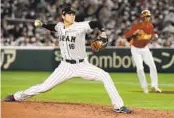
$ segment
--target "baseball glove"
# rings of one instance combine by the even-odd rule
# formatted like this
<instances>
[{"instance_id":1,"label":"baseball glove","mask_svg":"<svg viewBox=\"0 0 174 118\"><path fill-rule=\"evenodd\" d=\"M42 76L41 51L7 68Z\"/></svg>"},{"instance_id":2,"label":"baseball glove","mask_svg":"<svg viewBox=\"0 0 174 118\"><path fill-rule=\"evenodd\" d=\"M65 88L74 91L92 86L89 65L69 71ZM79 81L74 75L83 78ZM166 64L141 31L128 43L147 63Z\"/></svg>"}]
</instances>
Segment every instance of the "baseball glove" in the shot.
<instances>
[{"instance_id":1,"label":"baseball glove","mask_svg":"<svg viewBox=\"0 0 174 118\"><path fill-rule=\"evenodd\" d=\"M146 33L142 30L139 30L135 31L134 35L133 33L134 37L136 37L136 39L141 40L151 40L152 36L153 35L149 34Z\"/></svg>"},{"instance_id":2,"label":"baseball glove","mask_svg":"<svg viewBox=\"0 0 174 118\"><path fill-rule=\"evenodd\" d=\"M104 37L99 36L97 39L91 42L91 47L94 52L97 52L102 50L106 47L108 43L108 39Z\"/></svg>"},{"instance_id":3,"label":"baseball glove","mask_svg":"<svg viewBox=\"0 0 174 118\"><path fill-rule=\"evenodd\" d=\"M92 41L91 43L91 47L94 52L97 52L103 49L104 47L104 45L102 41L94 40L96 41Z\"/></svg>"}]
</instances>

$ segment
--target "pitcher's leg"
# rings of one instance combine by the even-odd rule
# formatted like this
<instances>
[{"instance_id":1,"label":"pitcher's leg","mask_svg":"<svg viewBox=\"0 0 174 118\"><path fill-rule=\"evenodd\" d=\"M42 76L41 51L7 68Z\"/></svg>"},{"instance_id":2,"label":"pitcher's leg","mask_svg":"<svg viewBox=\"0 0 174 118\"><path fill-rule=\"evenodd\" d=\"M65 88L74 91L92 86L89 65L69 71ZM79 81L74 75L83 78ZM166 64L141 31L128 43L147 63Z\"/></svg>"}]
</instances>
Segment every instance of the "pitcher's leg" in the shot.
<instances>
[{"instance_id":1,"label":"pitcher's leg","mask_svg":"<svg viewBox=\"0 0 174 118\"><path fill-rule=\"evenodd\" d=\"M123 101L118 92L109 74L101 69L88 63L89 64L85 63L87 64L82 64L80 69L79 70L78 75L83 78L89 80L94 80L101 81L103 83L106 90L112 102L112 105L113 103L115 109L118 109L122 107L123 105L124 107L124 105Z\"/></svg>"},{"instance_id":2,"label":"pitcher's leg","mask_svg":"<svg viewBox=\"0 0 174 118\"><path fill-rule=\"evenodd\" d=\"M69 67L68 67L69 65L63 62L62 61L58 68L56 68L52 74L41 84L36 85L29 88L23 91L19 91L14 94L14 96L15 100L20 101L24 100L32 96L48 91L57 85L70 78L71 76L71 72L69 71Z\"/></svg>"},{"instance_id":3,"label":"pitcher's leg","mask_svg":"<svg viewBox=\"0 0 174 118\"><path fill-rule=\"evenodd\" d=\"M148 93L148 86L144 71L143 62L143 58L142 60L141 54L139 54L138 50L137 50L133 48L133 50L131 47L131 51L134 62L136 66L137 74L140 84L144 92L144 93Z\"/></svg>"}]
</instances>

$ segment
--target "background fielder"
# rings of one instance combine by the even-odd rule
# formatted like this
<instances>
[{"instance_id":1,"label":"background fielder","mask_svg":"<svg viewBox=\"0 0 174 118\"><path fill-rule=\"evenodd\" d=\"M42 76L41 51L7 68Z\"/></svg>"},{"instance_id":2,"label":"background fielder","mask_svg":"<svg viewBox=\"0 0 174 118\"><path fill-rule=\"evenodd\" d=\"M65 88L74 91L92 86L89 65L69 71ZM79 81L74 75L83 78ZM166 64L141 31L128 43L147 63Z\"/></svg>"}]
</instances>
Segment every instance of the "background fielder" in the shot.
<instances>
[{"instance_id":1,"label":"background fielder","mask_svg":"<svg viewBox=\"0 0 174 118\"><path fill-rule=\"evenodd\" d=\"M154 38L157 38L157 34L155 34L153 30L154 30L153 26L150 20L151 15L149 10L145 10L141 12L141 21L137 23L132 25L131 29L125 33L125 37L129 40L131 40L131 51L133 58L134 61L137 68L137 73L141 86L143 89L144 93L148 93L148 86L144 71L143 62L143 61L148 65L150 69L151 85L152 89L157 92L161 92L161 91L158 87L158 81L157 70L151 53L148 47L148 43Z\"/></svg>"},{"instance_id":2,"label":"background fielder","mask_svg":"<svg viewBox=\"0 0 174 118\"><path fill-rule=\"evenodd\" d=\"M23 91L19 91L12 95L7 96L4 101L22 101L30 97L47 91L59 84L74 77L81 77L87 80L92 80L101 81L104 85L105 88L111 99L114 109L115 113L116 112L132 113L130 112L132 111L125 107L123 101L114 85L114 84L109 74L101 69L95 66L90 64L87 59L87 55L85 45L85 34L88 32L93 31L91 30L98 27L101 32L100 37L102 37L103 46L104 46L108 43L106 43L107 40L103 25L98 21L73 22L75 21L75 12L72 8L68 7L63 10L62 13L63 22L60 22L56 24L42 24L42 22L38 20L35 21L35 26L37 27L41 27L41 26L49 30L57 32L59 37L59 41L62 59L61 63L48 78L42 83L31 87Z\"/></svg>"}]
</instances>

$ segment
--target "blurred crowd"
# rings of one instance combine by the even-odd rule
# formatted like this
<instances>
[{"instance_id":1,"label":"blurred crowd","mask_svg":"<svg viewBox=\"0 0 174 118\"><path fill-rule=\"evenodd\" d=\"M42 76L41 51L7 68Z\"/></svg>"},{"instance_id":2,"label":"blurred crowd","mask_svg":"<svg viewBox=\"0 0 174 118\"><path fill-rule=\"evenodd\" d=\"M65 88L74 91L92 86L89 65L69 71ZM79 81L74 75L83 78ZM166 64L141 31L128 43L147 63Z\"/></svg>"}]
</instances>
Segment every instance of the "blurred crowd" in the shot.
<instances>
[{"instance_id":1,"label":"blurred crowd","mask_svg":"<svg viewBox=\"0 0 174 118\"><path fill-rule=\"evenodd\" d=\"M119 47L129 47L129 44L123 35L126 30L129 29L130 25L138 20L139 20L139 15L143 9L150 9L152 16L152 22L155 27L155 31L159 34L158 40L155 40L150 43L149 46L154 48L163 47L174 47L174 0L1 0L1 45L6 46L53 46L58 47L59 43L56 34L42 28L38 29L34 28L33 22L35 19L39 19L44 22L51 23L55 23L61 21L61 9L66 5L70 5L77 9L76 21L93 20L98 20L102 21L105 25L107 33L109 40L109 45ZM92 33L87 35L86 38L87 40L86 45L89 45L89 41L96 39L96 35L99 33L95 29Z\"/></svg>"}]
</instances>

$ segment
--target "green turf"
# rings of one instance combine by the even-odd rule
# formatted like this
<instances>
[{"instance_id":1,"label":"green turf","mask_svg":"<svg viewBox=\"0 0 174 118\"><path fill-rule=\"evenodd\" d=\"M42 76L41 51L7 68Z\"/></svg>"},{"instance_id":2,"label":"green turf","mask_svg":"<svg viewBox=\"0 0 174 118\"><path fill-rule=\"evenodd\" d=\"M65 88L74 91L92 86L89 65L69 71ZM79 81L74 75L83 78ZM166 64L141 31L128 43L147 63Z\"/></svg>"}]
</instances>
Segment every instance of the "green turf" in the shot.
<instances>
[{"instance_id":1,"label":"green turf","mask_svg":"<svg viewBox=\"0 0 174 118\"><path fill-rule=\"evenodd\" d=\"M173 92L173 93L167 93L169 94L163 93L159 94L155 93L144 94L141 90L138 79L137 78L136 73L111 73L111 76L120 94L124 101L126 106L133 107L144 108L157 109L170 110L174 110L174 79L174 74L159 74L159 76L160 88L164 91L168 92ZM31 98L32 100L43 101L54 101L73 102L88 103L103 104L110 105L110 100L102 84L98 82L94 81L90 81L84 80L80 78L74 78L58 86L50 91L36 96ZM1 94L2 100L6 95L11 94L19 90L23 90L33 85L38 84L45 80L51 73L52 72L36 72L16 71L2 71L1 74L1 88L2 92ZM150 83L149 75L147 73L148 82ZM149 87L150 89L150 84Z\"/></svg>"}]
</instances>

